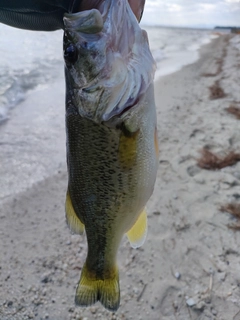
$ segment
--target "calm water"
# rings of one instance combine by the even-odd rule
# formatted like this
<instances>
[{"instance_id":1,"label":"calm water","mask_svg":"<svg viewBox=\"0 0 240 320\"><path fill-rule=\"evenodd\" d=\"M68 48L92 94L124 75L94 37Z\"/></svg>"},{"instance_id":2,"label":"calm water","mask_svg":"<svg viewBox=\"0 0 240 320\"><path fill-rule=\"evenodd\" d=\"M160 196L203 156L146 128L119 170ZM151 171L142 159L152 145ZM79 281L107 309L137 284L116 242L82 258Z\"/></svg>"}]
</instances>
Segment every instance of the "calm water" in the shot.
<instances>
[{"instance_id":1,"label":"calm water","mask_svg":"<svg viewBox=\"0 0 240 320\"><path fill-rule=\"evenodd\" d=\"M199 57L199 53L198 51L202 45L209 43L213 39L218 36L214 35L212 30L187 29L169 28L151 28L147 27L146 29L149 35L150 45L153 55L157 63L156 79L160 77L174 72L181 69L184 66L195 62Z\"/></svg>"},{"instance_id":2,"label":"calm water","mask_svg":"<svg viewBox=\"0 0 240 320\"><path fill-rule=\"evenodd\" d=\"M26 93L34 89L39 86L49 86L59 74L59 70L63 69L62 48L62 31L58 31L49 33L45 32L35 32L16 29L0 24L0 47L1 51L0 60L0 122L3 122L11 116L10 110L26 98ZM210 41L212 37L211 31L201 30L182 29L160 28L150 28L143 27L149 33L150 46L158 66L156 77L171 73L179 69L184 65L192 63L198 59L198 50L200 46Z\"/></svg>"}]
</instances>

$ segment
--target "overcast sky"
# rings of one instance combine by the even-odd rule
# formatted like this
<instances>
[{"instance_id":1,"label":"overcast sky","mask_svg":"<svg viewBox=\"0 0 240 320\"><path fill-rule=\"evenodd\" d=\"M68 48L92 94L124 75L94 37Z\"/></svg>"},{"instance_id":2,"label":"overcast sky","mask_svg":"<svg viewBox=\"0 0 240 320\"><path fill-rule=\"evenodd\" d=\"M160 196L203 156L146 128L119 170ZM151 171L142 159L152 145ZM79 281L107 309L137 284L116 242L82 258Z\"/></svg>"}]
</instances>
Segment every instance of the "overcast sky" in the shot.
<instances>
[{"instance_id":1,"label":"overcast sky","mask_svg":"<svg viewBox=\"0 0 240 320\"><path fill-rule=\"evenodd\" d=\"M240 26L240 0L146 0L145 12L142 20L143 24L158 25L189 26L208 27L212 27L217 25L221 25L225 26L230 25L236 25Z\"/></svg>"}]
</instances>

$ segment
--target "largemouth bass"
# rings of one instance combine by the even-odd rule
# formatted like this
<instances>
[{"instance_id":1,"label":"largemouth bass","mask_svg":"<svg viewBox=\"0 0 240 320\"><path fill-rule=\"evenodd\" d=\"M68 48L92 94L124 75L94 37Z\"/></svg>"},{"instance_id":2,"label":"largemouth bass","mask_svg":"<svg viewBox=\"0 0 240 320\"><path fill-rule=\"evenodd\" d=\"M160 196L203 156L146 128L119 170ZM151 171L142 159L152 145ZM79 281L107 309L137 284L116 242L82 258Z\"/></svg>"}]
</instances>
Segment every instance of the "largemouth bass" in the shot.
<instances>
[{"instance_id":1,"label":"largemouth bass","mask_svg":"<svg viewBox=\"0 0 240 320\"><path fill-rule=\"evenodd\" d=\"M127 0L105 0L100 8L65 16L64 50L66 87L66 124L67 142L68 186L66 202L66 217L68 225L74 233L81 234L86 231L88 246L87 256L76 292L75 303L81 306L88 306L100 301L105 308L114 311L118 309L120 301L119 276L116 260L118 250L122 237L126 233L132 246L136 248L143 244L147 233L147 220L145 206L153 191L158 165L158 149L156 115L153 85L155 64L150 52L146 32L140 28Z\"/></svg>"}]
</instances>

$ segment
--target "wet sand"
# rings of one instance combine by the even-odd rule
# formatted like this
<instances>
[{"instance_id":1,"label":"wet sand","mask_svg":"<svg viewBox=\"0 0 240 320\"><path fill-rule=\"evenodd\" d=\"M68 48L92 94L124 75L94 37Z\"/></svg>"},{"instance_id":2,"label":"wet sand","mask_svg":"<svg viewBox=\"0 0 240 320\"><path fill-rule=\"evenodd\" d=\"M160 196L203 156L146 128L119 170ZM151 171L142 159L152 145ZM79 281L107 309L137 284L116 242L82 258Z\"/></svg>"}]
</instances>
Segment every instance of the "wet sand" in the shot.
<instances>
[{"instance_id":1,"label":"wet sand","mask_svg":"<svg viewBox=\"0 0 240 320\"><path fill-rule=\"evenodd\" d=\"M65 160L64 105L64 90L56 97L50 98L51 90L45 89L25 102L33 114L43 102L44 106L41 118L38 113L31 118L21 115L21 108L14 109L22 120L21 130L16 116L2 128L1 153L0 250L0 320L33 319L69 320L76 319L136 319L167 320L214 319L219 320L240 319L240 266L239 233L227 227L237 223L228 213L218 211L221 205L240 202L240 163L218 170L206 170L198 167L199 150L205 147L216 154L223 155L233 150L239 152L240 144L240 120L224 110L232 104L240 108L240 53L229 42L230 36L222 36L201 48L201 58L194 64L185 67L178 72L159 79L155 84L160 152L159 172L154 193L148 204L149 228L147 240L142 248L133 250L124 237L118 256L120 272L121 305L116 315L104 310L100 304L87 308L74 307L75 290L87 250L86 237L71 235L65 223L64 204L67 179ZM211 86L223 88L224 96L211 98ZM58 90L65 85L62 80L54 83L51 89ZM60 107L56 116L55 104Z\"/></svg>"}]
</instances>

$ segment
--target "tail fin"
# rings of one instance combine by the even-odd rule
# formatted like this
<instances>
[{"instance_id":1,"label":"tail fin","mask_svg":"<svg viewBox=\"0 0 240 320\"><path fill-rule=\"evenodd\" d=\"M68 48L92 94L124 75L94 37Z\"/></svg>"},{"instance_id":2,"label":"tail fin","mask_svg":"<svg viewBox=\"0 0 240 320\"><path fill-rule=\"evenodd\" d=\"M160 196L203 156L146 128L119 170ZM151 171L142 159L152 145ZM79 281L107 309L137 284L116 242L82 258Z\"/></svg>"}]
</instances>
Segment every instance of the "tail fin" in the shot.
<instances>
[{"instance_id":1,"label":"tail fin","mask_svg":"<svg viewBox=\"0 0 240 320\"><path fill-rule=\"evenodd\" d=\"M82 270L81 276L76 292L75 301L76 305L83 306L89 306L99 301L100 301L105 308L113 312L119 308L120 300L119 275L116 267L111 276L112 277L102 280L95 279L90 273L87 268L86 263Z\"/></svg>"}]
</instances>

